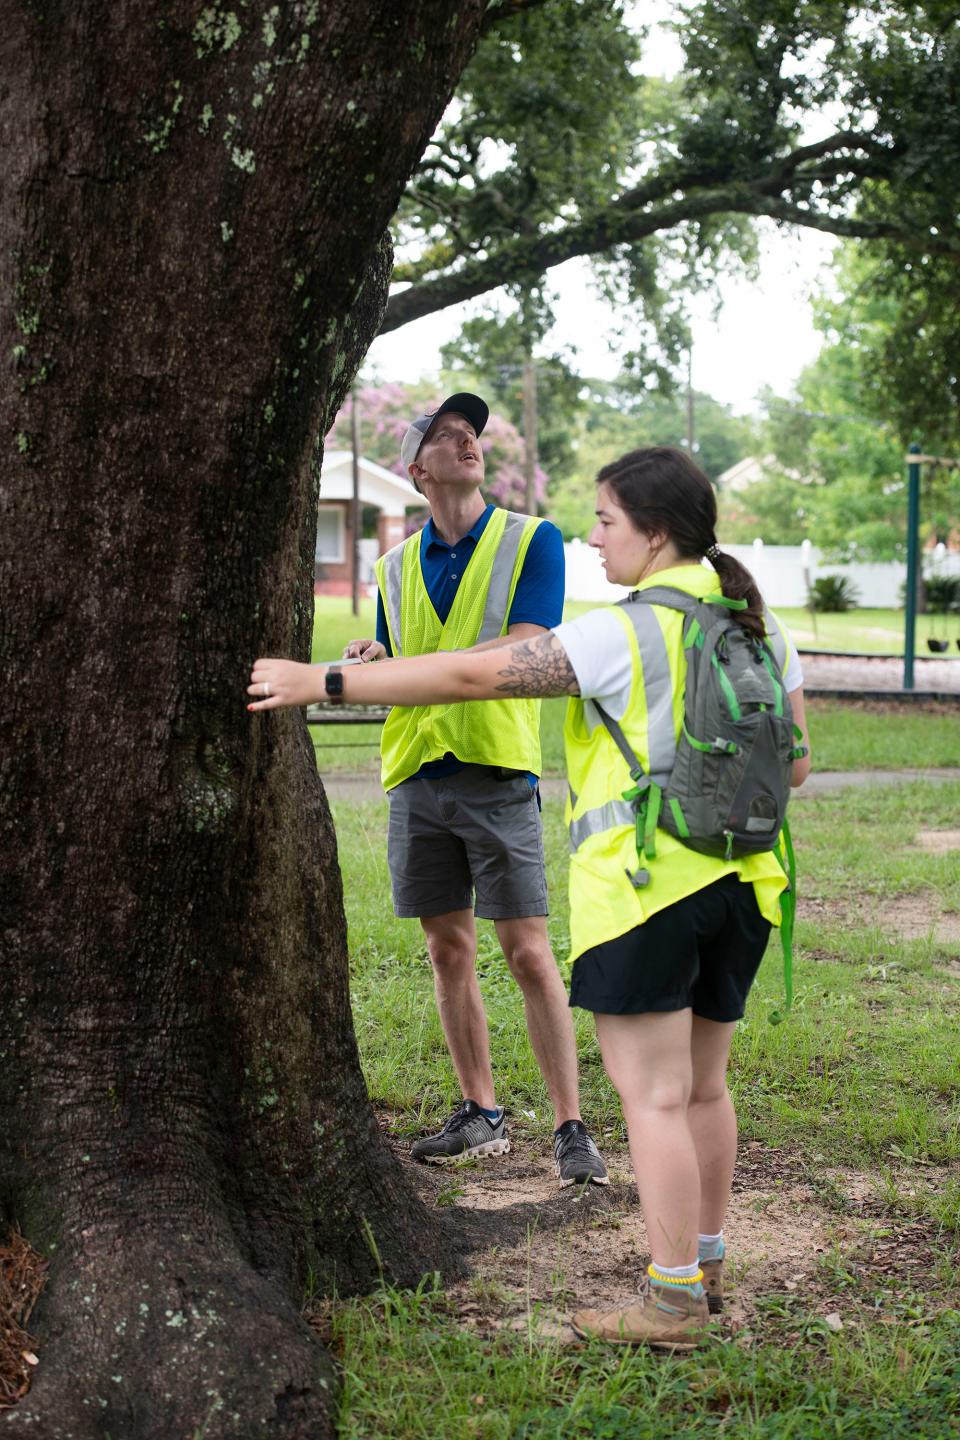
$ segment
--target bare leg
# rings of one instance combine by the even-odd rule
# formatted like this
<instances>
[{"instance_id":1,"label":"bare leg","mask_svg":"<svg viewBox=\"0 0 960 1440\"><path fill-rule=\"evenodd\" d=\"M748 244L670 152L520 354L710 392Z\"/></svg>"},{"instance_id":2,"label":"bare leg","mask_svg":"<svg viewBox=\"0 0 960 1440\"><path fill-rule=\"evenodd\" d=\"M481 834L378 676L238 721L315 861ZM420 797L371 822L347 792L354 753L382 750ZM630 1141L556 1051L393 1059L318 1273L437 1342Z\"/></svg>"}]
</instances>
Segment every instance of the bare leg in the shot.
<instances>
[{"instance_id":1,"label":"bare leg","mask_svg":"<svg viewBox=\"0 0 960 1440\"><path fill-rule=\"evenodd\" d=\"M476 953L476 932L472 910L463 910L434 917L421 917L433 971L437 1006L447 1045L464 1098L474 1099L482 1108L492 1109L496 1103L490 1058L488 1027L475 969Z\"/></svg>"},{"instance_id":2,"label":"bare leg","mask_svg":"<svg viewBox=\"0 0 960 1440\"><path fill-rule=\"evenodd\" d=\"M523 994L528 1034L555 1112L555 1128L570 1119L580 1119L576 1052L572 1019L565 990L550 945L544 916L495 921L497 933L509 967Z\"/></svg>"},{"instance_id":3,"label":"bare leg","mask_svg":"<svg viewBox=\"0 0 960 1440\"><path fill-rule=\"evenodd\" d=\"M690 1044L692 1011L686 1009L678 1012L631 1015L596 1014L597 1033L606 1070L620 1096L627 1126L630 1151L653 1260L666 1267L686 1266L697 1261L697 1240L700 1211L700 1176L696 1149L686 1116L692 1083Z\"/></svg>"},{"instance_id":4,"label":"bare leg","mask_svg":"<svg viewBox=\"0 0 960 1440\"><path fill-rule=\"evenodd\" d=\"M693 1077L688 1116L698 1158L701 1189L700 1234L716 1234L722 1229L730 1195L737 1150L737 1125L735 1112L726 1081L727 1066L735 1023L720 1023L693 1017L691 1042Z\"/></svg>"}]
</instances>

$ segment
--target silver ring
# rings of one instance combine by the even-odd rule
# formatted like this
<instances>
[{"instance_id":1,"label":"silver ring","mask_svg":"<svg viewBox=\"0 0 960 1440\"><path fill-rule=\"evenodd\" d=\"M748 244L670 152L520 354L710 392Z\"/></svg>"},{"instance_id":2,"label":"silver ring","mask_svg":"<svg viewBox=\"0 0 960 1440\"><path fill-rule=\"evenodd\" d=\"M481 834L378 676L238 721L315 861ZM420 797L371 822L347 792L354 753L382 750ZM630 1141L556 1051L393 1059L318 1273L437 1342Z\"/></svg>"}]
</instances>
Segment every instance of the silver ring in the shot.
<instances>
[{"instance_id":1,"label":"silver ring","mask_svg":"<svg viewBox=\"0 0 960 1440\"><path fill-rule=\"evenodd\" d=\"M267 699L270 695L270 687L269 682L262 682L263 696Z\"/></svg>"}]
</instances>

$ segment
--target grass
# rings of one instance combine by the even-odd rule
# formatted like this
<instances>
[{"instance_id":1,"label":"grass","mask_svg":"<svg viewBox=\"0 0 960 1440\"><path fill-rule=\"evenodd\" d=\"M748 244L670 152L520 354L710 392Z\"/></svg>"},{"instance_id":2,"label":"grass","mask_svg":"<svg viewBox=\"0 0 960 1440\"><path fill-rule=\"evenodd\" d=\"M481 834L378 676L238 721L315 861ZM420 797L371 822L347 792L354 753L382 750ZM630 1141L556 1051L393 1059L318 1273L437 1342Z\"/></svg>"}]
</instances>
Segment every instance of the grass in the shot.
<instances>
[{"instance_id":1,"label":"grass","mask_svg":"<svg viewBox=\"0 0 960 1440\"><path fill-rule=\"evenodd\" d=\"M797 924L796 1005L788 1023L771 1027L767 1017L783 996L779 944L773 940L735 1043L731 1077L744 1137L799 1160L820 1203L842 1217L846 1198L827 1170L866 1170L892 1223L918 1217L940 1235L941 1262L920 1294L894 1273L861 1284L838 1250L819 1262L839 1291L853 1290L854 1310L838 1334L788 1292L757 1297L763 1318L754 1337L707 1348L695 1357L666 1359L590 1346L572 1353L526 1330L482 1336L461 1328L442 1293L426 1282L416 1294L384 1293L336 1306L333 1338L343 1369L340 1433L346 1440L463 1435L505 1440L723 1435L743 1440L903 1440L960 1437L960 1328L950 1236L960 1230L960 1179L924 1188L909 1184L912 1167L937 1166L957 1176L960 1157L960 1090L956 1052L960 1004L960 944L899 938L884 918L903 896L922 897L936 914L960 911L960 871L955 853L941 856L915 848L917 830L955 827L960 803L960 780L857 790L805 800L793 808L801 891L821 908ZM393 1113L397 1130L410 1132L459 1098L435 1013L430 974L418 925L392 919L384 847L385 801L343 804L334 800L350 936L354 1011L365 1072L373 1099ZM529 1137L547 1146L550 1121L543 1084L526 1040L520 1002L489 925L481 922L479 971L498 1082ZM576 1011L585 1115L607 1142L623 1139L618 1103L603 1072L590 1018ZM553 943L562 972L567 973L566 849L559 801L544 806ZM446 1204L457 1203L455 1178Z\"/></svg>"},{"instance_id":2,"label":"grass","mask_svg":"<svg viewBox=\"0 0 960 1440\"><path fill-rule=\"evenodd\" d=\"M914 706L857 708L837 702L811 700L809 707L814 764L820 770L893 769L956 765L958 761L957 718L956 709L920 710ZM320 773L379 773L380 725L327 725L310 727ZM376 609L374 601L364 601L360 618L353 618L346 600L320 597L316 601L313 660L336 658L350 639L374 634ZM548 700L542 706L541 737L544 775L563 773L562 731L566 700ZM572 604L567 607L568 616L592 608L585 604ZM896 616L897 612L854 612L860 614ZM803 612L782 612L790 624L792 616ZM850 616L837 616L830 619L849 620Z\"/></svg>"},{"instance_id":3,"label":"grass","mask_svg":"<svg viewBox=\"0 0 960 1440\"><path fill-rule=\"evenodd\" d=\"M801 894L831 908L816 924L802 918L797 925L797 996L790 1024L772 1027L766 1019L783 998L780 946L774 938L755 986L747 1019L738 1031L735 1086L745 1135L781 1145L811 1145L833 1163L882 1164L892 1146L928 1162L960 1161L960 1119L956 1107L956 1030L960 1007L960 983L943 976L944 947L929 938L902 940L867 917L905 894L927 898L938 911L960 912L960 872L956 852L938 855L913 847L917 830L955 826L960 803L960 780L936 785L919 782L890 789L856 789L795 804L792 825L798 852ZM457 1100L456 1082L447 1060L419 925L393 919L385 851L386 802L334 801L352 958L355 1019L371 1095L396 1115L398 1128L413 1133L425 1118ZM526 1041L517 989L507 973L492 924L480 921L478 968L496 1056L495 1068L516 1111L532 1111L542 1126L549 1111L543 1083ZM554 951L567 979L566 845L560 801L544 802L544 830L552 913L548 923ZM618 1103L603 1072L590 1018L578 1010L575 1014L587 1109L605 1131L621 1134ZM954 1094L952 1110L937 1097ZM382 896L382 904L370 907L370 894Z\"/></svg>"},{"instance_id":4,"label":"grass","mask_svg":"<svg viewBox=\"0 0 960 1440\"><path fill-rule=\"evenodd\" d=\"M494 1440L662 1440L666 1437L724 1436L744 1440L942 1440L960 1433L960 1314L948 1313L934 1330L909 1319L918 1297L903 1297L904 1324L883 1329L868 1322L837 1336L789 1303L771 1307L764 1321L765 1343L749 1346L719 1345L701 1350L696 1357L668 1358L592 1345L572 1353L532 1335L491 1340L462 1331L450 1323L442 1294L425 1286L413 1296L384 1292L381 1297L340 1309L333 1334L344 1363L340 1440L394 1439L468 1436Z\"/></svg>"}]
</instances>

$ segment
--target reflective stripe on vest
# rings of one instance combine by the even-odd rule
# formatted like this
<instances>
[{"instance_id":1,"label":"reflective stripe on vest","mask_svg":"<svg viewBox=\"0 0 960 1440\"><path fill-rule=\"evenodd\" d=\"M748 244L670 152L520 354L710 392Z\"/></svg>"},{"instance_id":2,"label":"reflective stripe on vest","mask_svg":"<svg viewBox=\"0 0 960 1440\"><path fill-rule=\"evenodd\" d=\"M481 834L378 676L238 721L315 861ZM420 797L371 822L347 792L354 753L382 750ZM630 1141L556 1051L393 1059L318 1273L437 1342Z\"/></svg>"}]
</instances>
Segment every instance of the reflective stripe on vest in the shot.
<instances>
[{"instance_id":1,"label":"reflective stripe on vest","mask_svg":"<svg viewBox=\"0 0 960 1440\"><path fill-rule=\"evenodd\" d=\"M500 636L506 619L507 607L516 559L529 517L508 511L503 533L495 553L485 605L482 624L475 644ZM404 549L406 544L421 544L421 537L419 533L394 548L385 556L383 569L386 607L389 627L395 640L394 653L398 658L402 652L401 623L401 603Z\"/></svg>"},{"instance_id":2,"label":"reflective stripe on vest","mask_svg":"<svg viewBox=\"0 0 960 1440\"><path fill-rule=\"evenodd\" d=\"M635 633L641 659L643 688L647 709L647 743L651 778L659 785L665 785L671 773L676 755L676 739L673 706L673 684L664 633L650 603L627 600L619 606L630 621ZM570 852L575 853L588 838L615 826L634 826L636 813L628 802L616 799L569 821ZM590 700L584 702L584 713L591 730L602 721ZM571 808L577 804L571 786Z\"/></svg>"},{"instance_id":3,"label":"reflective stripe on vest","mask_svg":"<svg viewBox=\"0 0 960 1440\"><path fill-rule=\"evenodd\" d=\"M384 558L383 569L386 608L394 655L399 658L402 653L402 639L400 620L404 546L410 542L420 544L420 537L418 533L390 550Z\"/></svg>"},{"instance_id":4,"label":"reflective stripe on vest","mask_svg":"<svg viewBox=\"0 0 960 1440\"><path fill-rule=\"evenodd\" d=\"M647 709L649 773L654 782L663 786L670 776L676 757L676 737L673 712L673 690L671 672L664 635L652 604L628 600L622 608L634 627L642 664L642 680Z\"/></svg>"},{"instance_id":5,"label":"reflective stripe on vest","mask_svg":"<svg viewBox=\"0 0 960 1440\"><path fill-rule=\"evenodd\" d=\"M500 636L507 616L507 606L514 569L519 548L529 517L509 511L503 532L496 551L490 577L482 624L476 642L480 643Z\"/></svg>"},{"instance_id":6,"label":"reflective stripe on vest","mask_svg":"<svg viewBox=\"0 0 960 1440\"><path fill-rule=\"evenodd\" d=\"M570 821L569 830L571 852L575 853L584 842L592 836L621 825L633 827L635 822L635 813L628 802L621 800L612 800Z\"/></svg>"}]
</instances>

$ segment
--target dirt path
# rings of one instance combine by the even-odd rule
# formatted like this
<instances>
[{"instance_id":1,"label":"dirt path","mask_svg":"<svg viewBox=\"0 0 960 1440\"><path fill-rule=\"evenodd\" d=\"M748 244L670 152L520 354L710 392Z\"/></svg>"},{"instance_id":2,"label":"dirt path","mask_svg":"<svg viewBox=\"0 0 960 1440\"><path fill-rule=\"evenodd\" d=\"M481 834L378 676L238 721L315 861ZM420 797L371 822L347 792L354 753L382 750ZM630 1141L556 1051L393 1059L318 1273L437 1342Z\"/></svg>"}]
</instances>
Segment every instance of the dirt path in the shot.
<instances>
[{"instance_id":1,"label":"dirt path","mask_svg":"<svg viewBox=\"0 0 960 1440\"><path fill-rule=\"evenodd\" d=\"M803 785L793 792L792 799L802 799L808 796L837 791L852 786L872 785L885 786L901 784L913 780L960 780L960 767L881 771L875 770L813 773ZM378 774L344 774L330 773L322 777L327 794L333 800L343 800L359 802L382 798L383 793ZM562 799L566 792L566 781L558 776L544 776L539 785L545 799Z\"/></svg>"},{"instance_id":2,"label":"dirt path","mask_svg":"<svg viewBox=\"0 0 960 1440\"><path fill-rule=\"evenodd\" d=\"M567 1318L580 1306L609 1305L629 1297L650 1256L626 1151L604 1146L611 1177L610 1186L560 1191L544 1143L515 1129L509 1156L440 1169L412 1164L405 1143L392 1141L426 1203L442 1210L466 1235L473 1274L449 1292L459 1323L485 1332L532 1327L538 1333L573 1341ZM889 1207L879 1177L830 1169L816 1153L806 1157L771 1150L758 1141L742 1144L726 1232L730 1262L729 1297L719 1324L723 1333L747 1345L766 1305L794 1308L805 1325L819 1317L829 1329L840 1329L869 1292L881 1295L887 1282L901 1290L925 1288L923 1277L943 1255L946 1238L932 1221L904 1217ZM930 1168L907 1170L897 1183L905 1204L913 1209L919 1196L945 1184L946 1172ZM882 1298L874 1314L884 1320Z\"/></svg>"},{"instance_id":3,"label":"dirt path","mask_svg":"<svg viewBox=\"0 0 960 1440\"><path fill-rule=\"evenodd\" d=\"M809 697L822 689L829 690L903 692L903 662L902 658L825 655L803 652L800 657L803 669L805 690ZM917 654L914 667L914 690L921 693L960 694L960 657L928 658Z\"/></svg>"}]
</instances>

